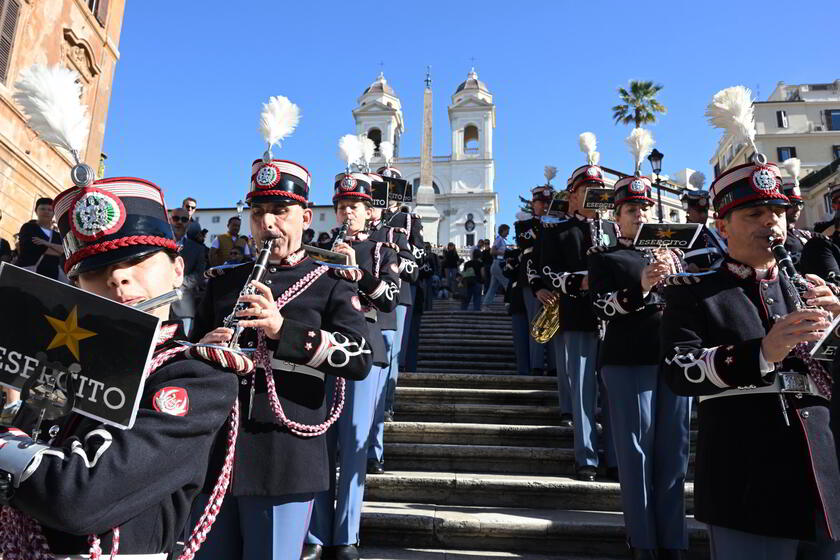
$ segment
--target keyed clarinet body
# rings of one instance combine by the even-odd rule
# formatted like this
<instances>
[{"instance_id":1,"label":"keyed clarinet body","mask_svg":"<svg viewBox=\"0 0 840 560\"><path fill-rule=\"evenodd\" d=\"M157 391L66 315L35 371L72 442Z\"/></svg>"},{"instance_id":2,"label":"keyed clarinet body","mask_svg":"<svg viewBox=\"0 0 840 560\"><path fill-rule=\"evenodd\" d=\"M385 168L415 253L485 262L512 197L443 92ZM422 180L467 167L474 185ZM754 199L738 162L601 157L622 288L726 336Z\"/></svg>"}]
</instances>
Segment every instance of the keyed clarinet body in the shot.
<instances>
[{"instance_id":1,"label":"keyed clarinet body","mask_svg":"<svg viewBox=\"0 0 840 560\"><path fill-rule=\"evenodd\" d=\"M223 325L224 327L233 329L233 335L228 343L228 347L234 349L238 349L239 345L238 341L244 329L240 324L241 318L237 316L237 313L248 308L249 304L242 301L243 296L256 294L256 290L253 285L253 282L261 282L265 275L274 239L270 238L263 241L263 245L250 275L239 295L237 302L232 311L225 319Z\"/></svg>"}]
</instances>

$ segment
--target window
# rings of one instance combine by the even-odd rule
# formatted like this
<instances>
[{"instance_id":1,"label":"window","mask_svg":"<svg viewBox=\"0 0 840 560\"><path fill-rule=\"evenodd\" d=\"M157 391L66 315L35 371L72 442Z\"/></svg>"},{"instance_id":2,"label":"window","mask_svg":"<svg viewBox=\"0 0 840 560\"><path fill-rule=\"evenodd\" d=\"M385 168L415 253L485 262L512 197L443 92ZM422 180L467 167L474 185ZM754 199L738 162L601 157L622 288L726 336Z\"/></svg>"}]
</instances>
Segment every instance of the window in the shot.
<instances>
[{"instance_id":1,"label":"window","mask_svg":"<svg viewBox=\"0 0 840 560\"><path fill-rule=\"evenodd\" d=\"M474 246L475 244L475 234L473 233L467 233L466 236L466 246Z\"/></svg>"},{"instance_id":2,"label":"window","mask_svg":"<svg viewBox=\"0 0 840 560\"><path fill-rule=\"evenodd\" d=\"M211 223L220 223L221 219L220 216L213 216L211 219Z\"/></svg>"},{"instance_id":3,"label":"window","mask_svg":"<svg viewBox=\"0 0 840 560\"><path fill-rule=\"evenodd\" d=\"M720 166L717 162L714 167L714 176L716 177L720 175Z\"/></svg>"},{"instance_id":4,"label":"window","mask_svg":"<svg viewBox=\"0 0 840 560\"><path fill-rule=\"evenodd\" d=\"M11 62L12 49L14 44L15 34L19 16L20 8L20 4L19 0L0 0L0 81L6 83Z\"/></svg>"},{"instance_id":5,"label":"window","mask_svg":"<svg viewBox=\"0 0 840 560\"><path fill-rule=\"evenodd\" d=\"M368 131L367 136L370 139L375 143L376 149L378 152L380 144L382 140L382 134L380 129L376 128L373 128Z\"/></svg>"},{"instance_id":6,"label":"window","mask_svg":"<svg viewBox=\"0 0 840 560\"><path fill-rule=\"evenodd\" d=\"M679 221L679 212L675 210L671 210L670 213L670 222L673 223L678 223Z\"/></svg>"},{"instance_id":7,"label":"window","mask_svg":"<svg viewBox=\"0 0 840 560\"><path fill-rule=\"evenodd\" d=\"M836 145L832 146L832 159L835 160L840 159L840 145Z\"/></svg>"},{"instance_id":8,"label":"window","mask_svg":"<svg viewBox=\"0 0 840 560\"><path fill-rule=\"evenodd\" d=\"M785 110L780 110L776 111L776 115L777 123L778 128L788 128L788 119Z\"/></svg>"},{"instance_id":9,"label":"window","mask_svg":"<svg viewBox=\"0 0 840 560\"><path fill-rule=\"evenodd\" d=\"M322 213L319 213L319 221L323 222L324 220L325 222L325 215L322 211Z\"/></svg>"},{"instance_id":10,"label":"window","mask_svg":"<svg viewBox=\"0 0 840 560\"><path fill-rule=\"evenodd\" d=\"M796 147L778 147L777 150L778 162L782 162L790 158L796 157Z\"/></svg>"},{"instance_id":11,"label":"window","mask_svg":"<svg viewBox=\"0 0 840 560\"><path fill-rule=\"evenodd\" d=\"M87 4L90 10L94 15L99 23L104 27L105 26L109 0L87 0Z\"/></svg>"},{"instance_id":12,"label":"window","mask_svg":"<svg viewBox=\"0 0 840 560\"><path fill-rule=\"evenodd\" d=\"M830 109L825 111L825 118L828 131L829 130L840 130L840 109Z\"/></svg>"},{"instance_id":13,"label":"window","mask_svg":"<svg viewBox=\"0 0 840 560\"><path fill-rule=\"evenodd\" d=\"M479 151L479 133L478 128L474 125L467 125L464 130L464 152L477 154Z\"/></svg>"}]
</instances>

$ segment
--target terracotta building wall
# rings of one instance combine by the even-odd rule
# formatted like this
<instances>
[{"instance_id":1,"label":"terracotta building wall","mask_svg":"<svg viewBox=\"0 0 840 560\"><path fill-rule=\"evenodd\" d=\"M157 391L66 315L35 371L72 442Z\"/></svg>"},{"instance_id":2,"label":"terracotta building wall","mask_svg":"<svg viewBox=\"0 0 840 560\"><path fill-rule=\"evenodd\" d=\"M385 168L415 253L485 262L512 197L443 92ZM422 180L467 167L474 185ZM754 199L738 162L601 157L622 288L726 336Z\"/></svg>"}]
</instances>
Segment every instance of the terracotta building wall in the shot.
<instances>
[{"instance_id":1,"label":"terracotta building wall","mask_svg":"<svg viewBox=\"0 0 840 560\"><path fill-rule=\"evenodd\" d=\"M69 174L72 160L68 153L45 144L26 125L23 115L12 99L13 87L21 71L36 63L51 65L59 63L80 73L83 90L83 99L91 116L91 126L83 159L94 168L98 170L115 67L119 57L119 41L126 0L0 0L0 8L8 8L9 2L15 2L19 8L12 49L5 81L0 73L0 206L3 216L0 222L0 235L10 241L21 225L33 217L34 201L41 196L52 197L70 185Z\"/></svg>"}]
</instances>

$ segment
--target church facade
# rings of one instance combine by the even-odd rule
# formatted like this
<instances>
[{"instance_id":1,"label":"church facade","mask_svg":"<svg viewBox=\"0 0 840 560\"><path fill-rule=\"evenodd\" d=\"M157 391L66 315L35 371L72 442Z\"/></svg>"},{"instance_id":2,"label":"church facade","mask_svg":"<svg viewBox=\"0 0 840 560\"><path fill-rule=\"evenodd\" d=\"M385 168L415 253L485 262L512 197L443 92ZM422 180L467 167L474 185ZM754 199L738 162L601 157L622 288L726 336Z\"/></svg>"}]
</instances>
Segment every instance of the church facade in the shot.
<instances>
[{"instance_id":1,"label":"church facade","mask_svg":"<svg viewBox=\"0 0 840 560\"><path fill-rule=\"evenodd\" d=\"M493 131L495 127L495 108L492 95L473 69L452 95L448 110L451 133L451 151L449 156L436 156L432 157L434 200L434 207L439 218L437 225L437 239L425 239L434 245L445 245L451 241L458 247L474 246L479 239L495 237L499 196L494 190L495 164L493 153ZM378 78L361 94L353 111L358 134L364 134L377 143L388 140L395 145L395 167L399 168L404 178L414 185L415 198L420 185L421 157L403 156L400 151L400 139L405 130L400 99L381 73Z\"/></svg>"}]
</instances>

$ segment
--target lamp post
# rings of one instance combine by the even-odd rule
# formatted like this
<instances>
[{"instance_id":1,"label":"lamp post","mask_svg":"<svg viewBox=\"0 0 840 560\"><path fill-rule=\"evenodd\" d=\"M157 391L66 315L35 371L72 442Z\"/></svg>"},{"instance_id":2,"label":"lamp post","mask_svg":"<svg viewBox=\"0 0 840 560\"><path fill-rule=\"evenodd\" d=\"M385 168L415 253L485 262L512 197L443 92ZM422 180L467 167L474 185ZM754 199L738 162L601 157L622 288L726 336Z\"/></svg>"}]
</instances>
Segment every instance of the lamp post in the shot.
<instances>
[{"instance_id":1,"label":"lamp post","mask_svg":"<svg viewBox=\"0 0 840 560\"><path fill-rule=\"evenodd\" d=\"M662 167L662 160L665 156L655 148L648 157L653 173L656 174L657 197L658 201L658 219L659 223L663 223L664 219L661 195L660 174Z\"/></svg>"},{"instance_id":2,"label":"lamp post","mask_svg":"<svg viewBox=\"0 0 840 560\"><path fill-rule=\"evenodd\" d=\"M237 214L241 219L241 213L243 212L245 204L242 200L241 200L236 203L236 208Z\"/></svg>"}]
</instances>

